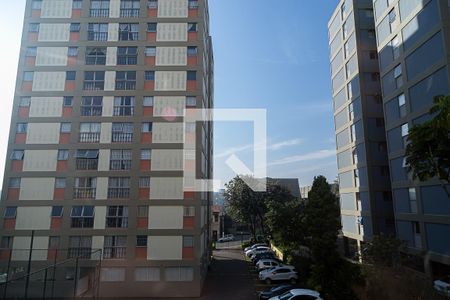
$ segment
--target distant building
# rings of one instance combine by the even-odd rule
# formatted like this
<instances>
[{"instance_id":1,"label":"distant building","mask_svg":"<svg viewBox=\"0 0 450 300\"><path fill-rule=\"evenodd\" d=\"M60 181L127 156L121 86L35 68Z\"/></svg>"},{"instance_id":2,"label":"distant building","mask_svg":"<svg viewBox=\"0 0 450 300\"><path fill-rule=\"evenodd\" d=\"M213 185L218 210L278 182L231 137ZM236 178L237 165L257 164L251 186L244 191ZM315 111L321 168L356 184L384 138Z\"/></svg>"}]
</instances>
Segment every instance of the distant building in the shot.
<instances>
[{"instance_id":1,"label":"distant building","mask_svg":"<svg viewBox=\"0 0 450 300\"><path fill-rule=\"evenodd\" d=\"M297 178L267 178L268 184L273 184L278 185L285 188L289 191L290 191L293 196L299 199L301 195L300 192L299 182Z\"/></svg>"}]
</instances>

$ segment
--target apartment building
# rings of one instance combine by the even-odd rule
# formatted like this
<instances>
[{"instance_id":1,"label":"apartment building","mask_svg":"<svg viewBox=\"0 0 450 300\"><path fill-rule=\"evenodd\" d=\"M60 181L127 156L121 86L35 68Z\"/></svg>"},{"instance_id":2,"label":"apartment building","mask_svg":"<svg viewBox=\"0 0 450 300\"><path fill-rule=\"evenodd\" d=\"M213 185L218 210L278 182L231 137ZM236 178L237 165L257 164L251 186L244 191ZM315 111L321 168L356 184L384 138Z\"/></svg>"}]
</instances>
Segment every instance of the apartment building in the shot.
<instances>
[{"instance_id":1,"label":"apartment building","mask_svg":"<svg viewBox=\"0 0 450 300\"><path fill-rule=\"evenodd\" d=\"M431 275L450 274L450 201L437 180L425 182L414 181L407 172L404 156L407 136L410 127L430 119L429 110L436 95L448 95L450 91L449 86L450 2L443 0L375 0L374 4L377 41L382 87L388 149L397 232L398 238L407 242L409 252L417 257L420 262L424 258L425 271Z\"/></svg>"},{"instance_id":2,"label":"apartment building","mask_svg":"<svg viewBox=\"0 0 450 300\"><path fill-rule=\"evenodd\" d=\"M345 240L351 249L360 249L363 243L371 240L373 235L394 233L395 232L385 133L377 50L372 2L368 0L341 0L328 23L334 117L335 124L341 215L342 229Z\"/></svg>"},{"instance_id":3,"label":"apartment building","mask_svg":"<svg viewBox=\"0 0 450 300\"><path fill-rule=\"evenodd\" d=\"M187 169L195 171L197 178L206 179L212 177L212 126L209 122L184 123L185 108L213 108L213 59L207 0L27 0L21 50L13 108L7 159L0 206L0 272L12 279L25 274L31 257L31 272L50 266L55 262L69 261L48 274L55 283L51 295L58 297L92 295L94 288L100 297L194 297L200 295L209 262L211 193L184 189L184 176ZM30 277L28 297L42 297L42 274ZM25 279L9 283L5 295L9 297L23 297ZM196 142L196 152L187 156L183 149L187 140Z\"/></svg>"}]
</instances>

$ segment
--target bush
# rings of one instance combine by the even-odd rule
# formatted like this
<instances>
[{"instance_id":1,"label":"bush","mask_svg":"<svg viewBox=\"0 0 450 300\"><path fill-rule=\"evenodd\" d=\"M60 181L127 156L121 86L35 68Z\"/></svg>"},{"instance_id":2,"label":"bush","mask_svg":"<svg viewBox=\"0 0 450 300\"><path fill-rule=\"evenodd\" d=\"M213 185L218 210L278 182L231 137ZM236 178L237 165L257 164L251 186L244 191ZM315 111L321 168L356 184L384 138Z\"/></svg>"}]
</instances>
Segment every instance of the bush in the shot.
<instances>
[{"instance_id":1,"label":"bush","mask_svg":"<svg viewBox=\"0 0 450 300\"><path fill-rule=\"evenodd\" d=\"M245 248L250 246L253 244L250 242L251 241L242 243L241 247L243 248L241 249L245 249Z\"/></svg>"},{"instance_id":2,"label":"bush","mask_svg":"<svg viewBox=\"0 0 450 300\"><path fill-rule=\"evenodd\" d=\"M308 257L303 256L290 253L290 254L286 256L286 263L295 267L295 268L298 272L299 280L299 282L304 283L306 283L307 280L310 275L311 266L312 262L310 258Z\"/></svg>"}]
</instances>

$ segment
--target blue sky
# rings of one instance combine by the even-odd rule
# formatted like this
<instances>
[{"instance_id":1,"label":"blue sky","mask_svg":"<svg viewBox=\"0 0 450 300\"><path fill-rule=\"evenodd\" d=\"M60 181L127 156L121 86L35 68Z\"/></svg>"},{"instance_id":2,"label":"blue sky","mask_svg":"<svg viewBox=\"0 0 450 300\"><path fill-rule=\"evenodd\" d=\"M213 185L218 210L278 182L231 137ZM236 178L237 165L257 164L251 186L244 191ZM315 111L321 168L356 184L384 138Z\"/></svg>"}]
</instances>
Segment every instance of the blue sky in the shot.
<instances>
[{"instance_id":1,"label":"blue sky","mask_svg":"<svg viewBox=\"0 0 450 300\"><path fill-rule=\"evenodd\" d=\"M309 185L315 175L323 174L331 181L335 179L337 173L333 123L327 40L327 23L338 0L286 0L280 1L258 0L210 0L211 33L213 37L215 61L215 107L220 108L262 108L267 110L268 146L268 175L274 177L292 177L300 179L300 185ZM0 169L4 170L4 163L19 50L25 0L5 1L0 12L0 39L9 43L0 48L0 87L3 96L0 112ZM215 177L227 181L234 173L223 163L233 152L251 168L252 155L250 149L253 142L251 122L234 123L221 122L215 124Z\"/></svg>"}]
</instances>

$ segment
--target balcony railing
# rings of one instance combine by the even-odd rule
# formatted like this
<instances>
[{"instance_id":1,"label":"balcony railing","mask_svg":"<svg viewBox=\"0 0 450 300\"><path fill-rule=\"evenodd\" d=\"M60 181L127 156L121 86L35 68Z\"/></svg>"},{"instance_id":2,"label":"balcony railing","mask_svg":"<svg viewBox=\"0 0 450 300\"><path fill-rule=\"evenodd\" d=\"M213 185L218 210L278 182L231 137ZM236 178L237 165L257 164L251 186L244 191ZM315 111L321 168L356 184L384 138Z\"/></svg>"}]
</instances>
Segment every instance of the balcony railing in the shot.
<instances>
[{"instance_id":1,"label":"balcony railing","mask_svg":"<svg viewBox=\"0 0 450 300\"><path fill-rule=\"evenodd\" d=\"M91 258L92 248L82 247L84 248L69 248L68 251L68 258L78 258L89 259Z\"/></svg>"},{"instance_id":2,"label":"balcony railing","mask_svg":"<svg viewBox=\"0 0 450 300\"><path fill-rule=\"evenodd\" d=\"M126 255L126 247L105 247L104 250L104 256L102 256L106 259L117 258L124 258Z\"/></svg>"},{"instance_id":3,"label":"balcony railing","mask_svg":"<svg viewBox=\"0 0 450 300\"><path fill-rule=\"evenodd\" d=\"M94 221L94 217L71 217L71 228L93 228Z\"/></svg>"},{"instance_id":4,"label":"balcony railing","mask_svg":"<svg viewBox=\"0 0 450 300\"><path fill-rule=\"evenodd\" d=\"M107 41L108 37L108 32L97 32L89 31L88 34L88 40L91 41Z\"/></svg>"},{"instance_id":5,"label":"balcony railing","mask_svg":"<svg viewBox=\"0 0 450 300\"><path fill-rule=\"evenodd\" d=\"M136 65L137 63L137 56L118 56L117 60L117 64L120 65Z\"/></svg>"},{"instance_id":6,"label":"balcony railing","mask_svg":"<svg viewBox=\"0 0 450 300\"><path fill-rule=\"evenodd\" d=\"M120 9L120 17L139 17L140 11L140 9L136 8L138 9Z\"/></svg>"},{"instance_id":7,"label":"balcony railing","mask_svg":"<svg viewBox=\"0 0 450 300\"><path fill-rule=\"evenodd\" d=\"M102 106L94 106L96 107L91 106L87 106L83 107L82 105L81 110L81 116L101 116L102 114Z\"/></svg>"},{"instance_id":8,"label":"balcony railing","mask_svg":"<svg viewBox=\"0 0 450 300\"><path fill-rule=\"evenodd\" d=\"M74 190L74 198L79 199L94 199L96 195L96 188L88 187L79 188L81 187L75 187Z\"/></svg>"},{"instance_id":9,"label":"balcony railing","mask_svg":"<svg viewBox=\"0 0 450 300\"><path fill-rule=\"evenodd\" d=\"M135 90L136 88L136 81L116 81L116 82L115 86L116 90Z\"/></svg>"},{"instance_id":10,"label":"balcony railing","mask_svg":"<svg viewBox=\"0 0 450 300\"><path fill-rule=\"evenodd\" d=\"M131 160L111 160L110 163L110 170L130 170L131 168Z\"/></svg>"},{"instance_id":11,"label":"balcony railing","mask_svg":"<svg viewBox=\"0 0 450 300\"><path fill-rule=\"evenodd\" d=\"M98 159L88 159L80 158L76 160L76 169L79 170L97 170L98 168Z\"/></svg>"},{"instance_id":12,"label":"balcony railing","mask_svg":"<svg viewBox=\"0 0 450 300\"><path fill-rule=\"evenodd\" d=\"M130 188L108 188L108 198L116 199L117 198L121 198L119 199L125 198L129 198L130 192Z\"/></svg>"},{"instance_id":13,"label":"balcony railing","mask_svg":"<svg viewBox=\"0 0 450 300\"><path fill-rule=\"evenodd\" d=\"M83 87L84 90L104 90L104 81L94 81L96 82L89 81L85 81Z\"/></svg>"},{"instance_id":14,"label":"balcony railing","mask_svg":"<svg viewBox=\"0 0 450 300\"><path fill-rule=\"evenodd\" d=\"M80 133L80 140L79 138L80 143L96 143L100 141L100 132L88 132L84 133Z\"/></svg>"},{"instance_id":15,"label":"balcony railing","mask_svg":"<svg viewBox=\"0 0 450 300\"><path fill-rule=\"evenodd\" d=\"M90 9L90 17L109 17L109 9Z\"/></svg>"},{"instance_id":16,"label":"balcony railing","mask_svg":"<svg viewBox=\"0 0 450 300\"><path fill-rule=\"evenodd\" d=\"M128 226L128 217L107 217L106 220L106 227L109 228L127 228Z\"/></svg>"},{"instance_id":17,"label":"balcony railing","mask_svg":"<svg viewBox=\"0 0 450 300\"><path fill-rule=\"evenodd\" d=\"M119 132L116 132L112 133L112 142L129 143L133 141L133 133L125 133Z\"/></svg>"},{"instance_id":18,"label":"balcony railing","mask_svg":"<svg viewBox=\"0 0 450 300\"><path fill-rule=\"evenodd\" d=\"M121 31L123 32L119 32L119 40L122 41L135 41L139 40L139 33L137 32Z\"/></svg>"},{"instance_id":19,"label":"balcony railing","mask_svg":"<svg viewBox=\"0 0 450 300\"><path fill-rule=\"evenodd\" d=\"M134 113L134 107L130 106L128 107L114 107L113 112L114 116L132 116Z\"/></svg>"}]
</instances>

